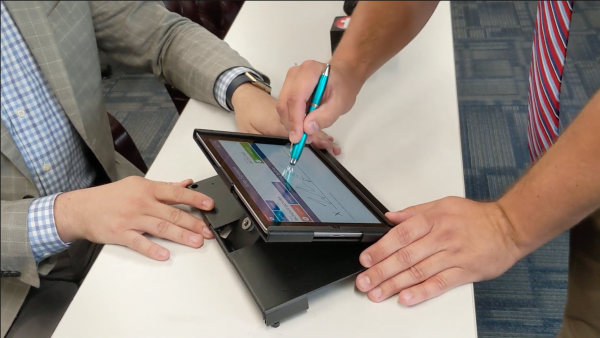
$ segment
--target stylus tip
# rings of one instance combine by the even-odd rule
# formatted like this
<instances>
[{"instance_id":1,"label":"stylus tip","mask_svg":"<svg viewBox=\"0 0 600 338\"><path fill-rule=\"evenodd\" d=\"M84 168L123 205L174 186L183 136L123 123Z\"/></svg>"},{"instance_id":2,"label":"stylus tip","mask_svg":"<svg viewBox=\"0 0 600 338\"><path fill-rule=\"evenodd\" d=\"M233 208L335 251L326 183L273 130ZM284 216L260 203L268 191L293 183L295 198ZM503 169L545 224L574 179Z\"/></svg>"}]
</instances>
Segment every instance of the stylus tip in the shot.
<instances>
[{"instance_id":1,"label":"stylus tip","mask_svg":"<svg viewBox=\"0 0 600 338\"><path fill-rule=\"evenodd\" d=\"M293 157L290 161L290 165L292 165L292 166L296 164L297 163L297 159L293 159Z\"/></svg>"}]
</instances>

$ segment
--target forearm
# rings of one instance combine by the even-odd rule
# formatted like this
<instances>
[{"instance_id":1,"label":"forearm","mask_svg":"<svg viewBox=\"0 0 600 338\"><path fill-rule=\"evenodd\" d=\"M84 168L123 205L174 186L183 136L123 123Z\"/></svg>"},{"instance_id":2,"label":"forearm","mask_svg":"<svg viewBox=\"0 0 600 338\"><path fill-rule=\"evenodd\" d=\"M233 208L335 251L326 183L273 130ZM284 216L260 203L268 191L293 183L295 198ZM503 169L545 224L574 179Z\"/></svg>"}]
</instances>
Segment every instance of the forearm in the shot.
<instances>
[{"instance_id":1,"label":"forearm","mask_svg":"<svg viewBox=\"0 0 600 338\"><path fill-rule=\"evenodd\" d=\"M250 67L249 63L224 42L199 25L174 13L169 12L160 2L152 1L130 2L90 1L90 6L98 47L111 57L126 65L151 72L160 80L171 84L190 97L210 104L217 105L213 92L216 80L223 72L231 68L241 66Z\"/></svg>"},{"instance_id":2,"label":"forearm","mask_svg":"<svg viewBox=\"0 0 600 338\"><path fill-rule=\"evenodd\" d=\"M346 65L352 68L359 81L363 83L379 68L411 42L426 24L437 6L438 1L360 1L355 9L349 26L335 52L330 63Z\"/></svg>"},{"instance_id":3,"label":"forearm","mask_svg":"<svg viewBox=\"0 0 600 338\"><path fill-rule=\"evenodd\" d=\"M512 236L524 256L576 224L600 207L600 92L598 92L550 149L498 202L513 230Z\"/></svg>"}]
</instances>

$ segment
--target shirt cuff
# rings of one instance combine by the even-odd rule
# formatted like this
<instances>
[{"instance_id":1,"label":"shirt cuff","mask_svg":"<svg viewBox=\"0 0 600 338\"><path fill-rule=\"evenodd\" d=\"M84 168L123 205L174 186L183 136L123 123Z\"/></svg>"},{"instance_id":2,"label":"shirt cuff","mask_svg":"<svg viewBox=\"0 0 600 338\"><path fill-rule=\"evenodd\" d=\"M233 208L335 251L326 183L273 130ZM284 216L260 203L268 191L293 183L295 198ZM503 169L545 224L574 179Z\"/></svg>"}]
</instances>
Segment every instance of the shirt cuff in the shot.
<instances>
[{"instance_id":1,"label":"shirt cuff","mask_svg":"<svg viewBox=\"0 0 600 338\"><path fill-rule=\"evenodd\" d=\"M37 263L52 255L64 250L70 246L63 242L58 235L55 224L54 215L54 203L59 193L36 199L31 204L28 213L27 220L28 234L34 258Z\"/></svg>"},{"instance_id":2,"label":"shirt cuff","mask_svg":"<svg viewBox=\"0 0 600 338\"><path fill-rule=\"evenodd\" d=\"M229 69L220 74L216 81L213 92L216 100L222 108L228 111L232 111L232 109L227 105L226 100L226 96L227 90L230 85L235 78L241 74L249 72L263 81L263 77L250 68L240 66Z\"/></svg>"}]
</instances>

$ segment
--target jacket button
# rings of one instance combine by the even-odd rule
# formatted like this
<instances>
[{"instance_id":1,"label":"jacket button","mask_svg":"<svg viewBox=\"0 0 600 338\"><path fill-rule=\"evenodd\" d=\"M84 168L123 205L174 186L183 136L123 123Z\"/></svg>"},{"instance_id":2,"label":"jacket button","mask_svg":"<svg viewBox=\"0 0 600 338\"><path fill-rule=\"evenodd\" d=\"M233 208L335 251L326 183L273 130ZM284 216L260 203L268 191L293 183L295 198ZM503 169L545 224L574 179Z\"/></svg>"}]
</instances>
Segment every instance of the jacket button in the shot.
<instances>
[{"instance_id":1,"label":"jacket button","mask_svg":"<svg viewBox=\"0 0 600 338\"><path fill-rule=\"evenodd\" d=\"M22 199L29 199L34 197L31 195L26 195L22 197L24 198Z\"/></svg>"}]
</instances>

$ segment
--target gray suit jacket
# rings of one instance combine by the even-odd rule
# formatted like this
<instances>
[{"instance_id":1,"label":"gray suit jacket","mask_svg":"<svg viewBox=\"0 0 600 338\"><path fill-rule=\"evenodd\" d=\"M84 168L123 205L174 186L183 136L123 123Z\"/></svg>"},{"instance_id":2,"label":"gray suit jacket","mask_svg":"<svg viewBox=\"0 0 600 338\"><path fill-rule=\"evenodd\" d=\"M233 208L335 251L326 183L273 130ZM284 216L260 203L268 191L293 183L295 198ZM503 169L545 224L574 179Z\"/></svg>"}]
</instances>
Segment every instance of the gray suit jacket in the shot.
<instances>
[{"instance_id":1,"label":"gray suit jacket","mask_svg":"<svg viewBox=\"0 0 600 338\"><path fill-rule=\"evenodd\" d=\"M190 97L216 105L213 95L213 87L217 77L224 71L232 67L250 65L226 44L198 25L166 10L161 2L90 2L44 1L16 2L5 1L6 6L33 54L51 88L71 122L98 159L112 181L131 175L141 174L134 166L114 151L112 138L103 99L98 50L126 65L151 72L160 80L174 85ZM53 268L53 258L48 259L36 266L30 247L26 222L28 209L33 197L39 196L28 169L7 128L2 123L1 130L1 271L20 271L20 278L1 278L1 337L5 336L21 306L30 286L39 287L39 274L47 274Z\"/></svg>"}]
</instances>

